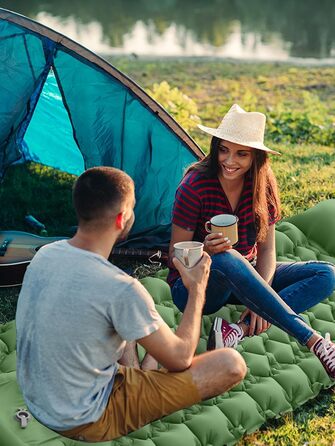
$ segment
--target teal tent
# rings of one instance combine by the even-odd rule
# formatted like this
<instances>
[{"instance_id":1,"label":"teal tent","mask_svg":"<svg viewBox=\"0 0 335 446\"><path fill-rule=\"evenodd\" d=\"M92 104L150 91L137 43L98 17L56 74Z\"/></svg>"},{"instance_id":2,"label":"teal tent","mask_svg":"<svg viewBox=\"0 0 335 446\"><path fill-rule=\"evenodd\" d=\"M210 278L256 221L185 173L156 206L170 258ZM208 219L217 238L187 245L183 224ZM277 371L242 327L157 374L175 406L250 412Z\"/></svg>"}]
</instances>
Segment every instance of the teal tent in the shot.
<instances>
[{"instance_id":1,"label":"teal tent","mask_svg":"<svg viewBox=\"0 0 335 446\"><path fill-rule=\"evenodd\" d=\"M4 175L6 168L16 162L34 161L77 175L87 168L100 165L114 166L127 172L135 181L137 202L135 210L136 221L131 233L133 240L149 234L168 234L175 191L185 167L203 156L202 151L192 139L161 106L152 99L136 83L100 57L66 37L28 18L0 8L0 177Z\"/></svg>"}]
</instances>

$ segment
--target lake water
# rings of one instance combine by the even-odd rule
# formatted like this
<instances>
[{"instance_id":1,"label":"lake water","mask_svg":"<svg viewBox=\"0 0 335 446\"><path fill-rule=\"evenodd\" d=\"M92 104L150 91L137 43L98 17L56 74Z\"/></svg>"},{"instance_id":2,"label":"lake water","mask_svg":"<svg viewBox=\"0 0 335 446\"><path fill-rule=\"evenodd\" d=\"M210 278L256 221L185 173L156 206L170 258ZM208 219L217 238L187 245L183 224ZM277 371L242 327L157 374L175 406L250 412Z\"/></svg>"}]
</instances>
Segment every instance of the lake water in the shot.
<instances>
[{"instance_id":1,"label":"lake water","mask_svg":"<svg viewBox=\"0 0 335 446\"><path fill-rule=\"evenodd\" d=\"M228 58L259 61L264 60L273 60L309 63L335 63L335 2L330 0L251 0L66 0L1 0L1 6L32 18L66 35L92 50L104 56L130 54L134 56L176 56L181 57L198 56Z\"/></svg>"}]
</instances>

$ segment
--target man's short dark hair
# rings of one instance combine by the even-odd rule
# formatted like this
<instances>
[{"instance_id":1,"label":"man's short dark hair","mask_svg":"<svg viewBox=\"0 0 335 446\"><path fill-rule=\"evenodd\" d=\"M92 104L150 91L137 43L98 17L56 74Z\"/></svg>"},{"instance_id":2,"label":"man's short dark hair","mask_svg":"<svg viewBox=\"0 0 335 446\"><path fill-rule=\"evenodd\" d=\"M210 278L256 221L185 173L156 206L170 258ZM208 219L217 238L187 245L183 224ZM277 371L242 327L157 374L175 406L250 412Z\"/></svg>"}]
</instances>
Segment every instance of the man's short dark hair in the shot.
<instances>
[{"instance_id":1,"label":"man's short dark hair","mask_svg":"<svg viewBox=\"0 0 335 446\"><path fill-rule=\"evenodd\" d=\"M101 220L101 222L113 214L117 215L121 206L127 199L134 190L134 184L132 179L124 172L116 168L103 166L99 167L94 167L87 170L78 177L73 186L73 202L77 217L79 222L83 224Z\"/></svg>"}]
</instances>

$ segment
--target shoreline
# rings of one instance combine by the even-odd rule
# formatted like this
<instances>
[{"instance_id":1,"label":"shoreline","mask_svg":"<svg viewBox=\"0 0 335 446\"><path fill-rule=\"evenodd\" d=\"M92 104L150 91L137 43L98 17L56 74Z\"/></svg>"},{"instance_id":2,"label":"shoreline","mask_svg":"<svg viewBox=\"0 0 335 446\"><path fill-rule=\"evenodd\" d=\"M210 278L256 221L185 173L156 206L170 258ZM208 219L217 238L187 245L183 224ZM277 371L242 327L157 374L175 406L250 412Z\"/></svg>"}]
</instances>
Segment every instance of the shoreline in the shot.
<instances>
[{"instance_id":1,"label":"shoreline","mask_svg":"<svg viewBox=\"0 0 335 446\"><path fill-rule=\"evenodd\" d=\"M141 55L135 53L123 54L114 54L98 53L96 54L110 63L114 60L129 61L133 62L137 61L142 62L150 62L193 63L216 63L240 65L269 65L280 66L299 67L306 68L310 67L314 68L331 67L335 67L335 58L329 58L324 60L308 58L291 58L287 60L275 59L241 59L229 57L209 56L175 56Z\"/></svg>"}]
</instances>

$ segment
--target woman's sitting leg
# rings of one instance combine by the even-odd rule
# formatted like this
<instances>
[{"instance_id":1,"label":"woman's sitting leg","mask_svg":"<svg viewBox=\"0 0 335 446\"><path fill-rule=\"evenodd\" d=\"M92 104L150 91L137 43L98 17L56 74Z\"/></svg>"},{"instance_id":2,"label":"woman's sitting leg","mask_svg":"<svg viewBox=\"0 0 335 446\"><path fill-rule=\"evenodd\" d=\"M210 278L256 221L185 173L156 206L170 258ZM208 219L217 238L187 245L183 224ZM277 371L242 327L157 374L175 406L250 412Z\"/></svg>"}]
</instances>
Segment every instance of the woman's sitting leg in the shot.
<instances>
[{"instance_id":1,"label":"woman's sitting leg","mask_svg":"<svg viewBox=\"0 0 335 446\"><path fill-rule=\"evenodd\" d=\"M313 261L306 261L308 262L277 263L272 286L273 288L280 296L295 312L300 313L312 307L331 295L335 287L335 266L327 262Z\"/></svg>"}]
</instances>

